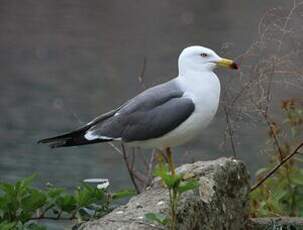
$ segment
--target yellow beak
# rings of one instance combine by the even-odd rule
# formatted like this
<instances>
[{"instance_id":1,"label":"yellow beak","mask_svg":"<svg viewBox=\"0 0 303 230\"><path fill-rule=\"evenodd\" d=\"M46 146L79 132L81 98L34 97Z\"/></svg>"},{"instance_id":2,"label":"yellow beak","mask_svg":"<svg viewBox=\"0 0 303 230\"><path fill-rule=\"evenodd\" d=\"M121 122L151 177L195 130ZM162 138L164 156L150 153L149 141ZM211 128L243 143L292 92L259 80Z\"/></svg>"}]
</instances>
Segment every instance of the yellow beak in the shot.
<instances>
[{"instance_id":1,"label":"yellow beak","mask_svg":"<svg viewBox=\"0 0 303 230\"><path fill-rule=\"evenodd\" d=\"M236 69L240 68L238 66L233 60L222 58L220 61L216 62L217 66L219 66L232 69Z\"/></svg>"}]
</instances>

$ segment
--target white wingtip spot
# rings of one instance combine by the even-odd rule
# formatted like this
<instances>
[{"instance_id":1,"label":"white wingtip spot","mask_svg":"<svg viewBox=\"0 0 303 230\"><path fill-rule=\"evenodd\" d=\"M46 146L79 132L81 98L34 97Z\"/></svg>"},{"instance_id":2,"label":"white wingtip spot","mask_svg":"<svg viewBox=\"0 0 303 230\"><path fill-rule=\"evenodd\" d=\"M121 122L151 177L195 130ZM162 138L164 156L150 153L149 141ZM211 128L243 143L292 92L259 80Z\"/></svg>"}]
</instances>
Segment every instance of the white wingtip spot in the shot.
<instances>
[{"instance_id":1,"label":"white wingtip spot","mask_svg":"<svg viewBox=\"0 0 303 230\"><path fill-rule=\"evenodd\" d=\"M90 140L94 140L98 139L105 140L111 140L115 139L115 138L104 136L95 135L93 131L89 131L84 135L85 139Z\"/></svg>"},{"instance_id":2,"label":"white wingtip spot","mask_svg":"<svg viewBox=\"0 0 303 230\"><path fill-rule=\"evenodd\" d=\"M94 140L100 138L92 133L92 132L89 131L84 135L85 139L90 140Z\"/></svg>"}]
</instances>

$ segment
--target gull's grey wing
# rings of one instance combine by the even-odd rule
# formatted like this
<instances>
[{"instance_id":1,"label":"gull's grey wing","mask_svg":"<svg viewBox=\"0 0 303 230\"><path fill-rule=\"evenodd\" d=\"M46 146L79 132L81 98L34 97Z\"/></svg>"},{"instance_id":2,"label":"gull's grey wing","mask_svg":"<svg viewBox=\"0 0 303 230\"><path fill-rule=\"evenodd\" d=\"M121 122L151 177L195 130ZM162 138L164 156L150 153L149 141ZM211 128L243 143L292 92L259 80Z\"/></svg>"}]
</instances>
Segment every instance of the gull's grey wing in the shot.
<instances>
[{"instance_id":1,"label":"gull's grey wing","mask_svg":"<svg viewBox=\"0 0 303 230\"><path fill-rule=\"evenodd\" d=\"M120 107L109 112L101 115L84 126L65 134L40 140L38 143L45 143L53 148L69 146L83 145L109 141L116 139L120 139L126 142L144 140L159 137L171 131L187 119L191 115L194 110L194 105L190 98L183 98L183 92L173 80L149 89L140 94L134 98L128 101Z\"/></svg>"},{"instance_id":2,"label":"gull's grey wing","mask_svg":"<svg viewBox=\"0 0 303 230\"><path fill-rule=\"evenodd\" d=\"M123 105L111 116L106 119L101 119L100 122L94 122L94 124L87 132L92 139L96 138L103 139L120 139L126 142L145 140L160 137L176 128L190 116L194 110L195 106L191 99L183 97L183 92L173 80L149 89L140 94Z\"/></svg>"}]
</instances>

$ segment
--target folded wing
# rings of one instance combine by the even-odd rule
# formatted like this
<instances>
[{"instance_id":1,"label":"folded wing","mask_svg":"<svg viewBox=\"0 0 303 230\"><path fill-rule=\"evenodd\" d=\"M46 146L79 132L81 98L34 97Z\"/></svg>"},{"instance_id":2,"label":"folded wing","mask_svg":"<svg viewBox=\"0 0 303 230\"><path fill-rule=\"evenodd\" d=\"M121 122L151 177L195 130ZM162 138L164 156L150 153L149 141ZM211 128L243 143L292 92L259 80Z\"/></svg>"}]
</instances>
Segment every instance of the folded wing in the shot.
<instances>
[{"instance_id":1,"label":"folded wing","mask_svg":"<svg viewBox=\"0 0 303 230\"><path fill-rule=\"evenodd\" d=\"M78 130L62 135L41 140L40 143L47 143L52 147L57 147L81 145L107 141L120 140L124 142L141 141L159 137L168 133L177 127L189 117L194 111L194 104L190 98L183 97L183 92L174 81L169 81L169 82L156 86L145 91L127 102L117 109L102 115Z\"/></svg>"}]
</instances>

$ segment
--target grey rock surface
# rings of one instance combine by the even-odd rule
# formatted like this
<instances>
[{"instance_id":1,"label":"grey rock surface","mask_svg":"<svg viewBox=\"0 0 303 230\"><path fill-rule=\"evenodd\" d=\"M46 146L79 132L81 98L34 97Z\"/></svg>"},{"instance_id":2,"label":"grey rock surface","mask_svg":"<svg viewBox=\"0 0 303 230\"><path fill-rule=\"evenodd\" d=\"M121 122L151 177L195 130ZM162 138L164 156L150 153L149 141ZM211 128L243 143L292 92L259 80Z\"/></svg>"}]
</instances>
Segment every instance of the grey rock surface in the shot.
<instances>
[{"instance_id":1,"label":"grey rock surface","mask_svg":"<svg viewBox=\"0 0 303 230\"><path fill-rule=\"evenodd\" d=\"M200 184L199 188L193 191L189 191L183 194L179 204L177 218L179 230L218 230L222 229L236 230L245 229L248 215L248 202L247 198L249 189L249 176L243 162L229 158L221 158L213 161L201 161L190 164L183 165L177 169L177 173L183 173L190 174L199 180ZM144 218L144 214L151 212L155 212L168 213L168 194L167 189L163 188L158 178L156 178L151 187L142 193L132 198L127 204L116 209L101 219L85 223L80 229L84 230L128 230L165 229L163 226L149 223Z\"/></svg>"},{"instance_id":2,"label":"grey rock surface","mask_svg":"<svg viewBox=\"0 0 303 230\"><path fill-rule=\"evenodd\" d=\"M274 218L254 218L250 219L248 224L247 227L248 230L252 230L281 229L303 230L303 218L301 217L276 217Z\"/></svg>"}]
</instances>

